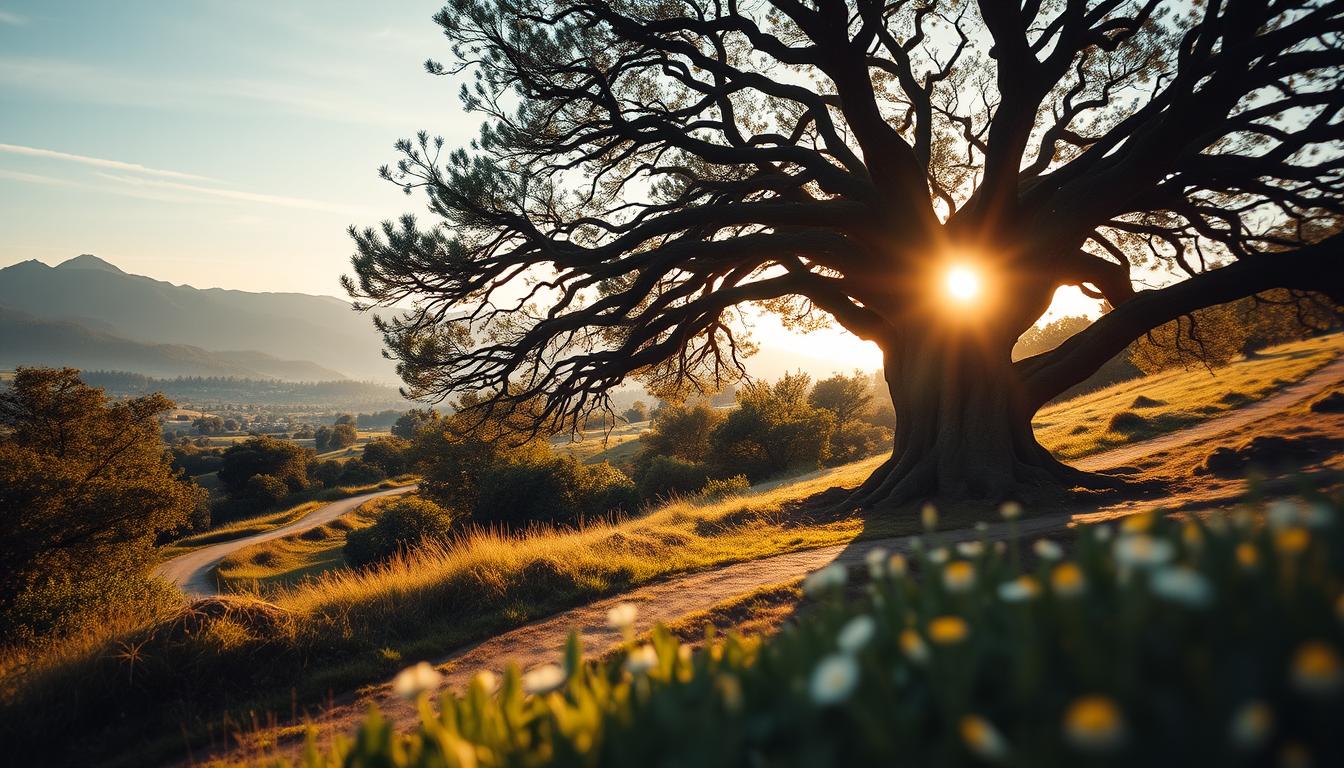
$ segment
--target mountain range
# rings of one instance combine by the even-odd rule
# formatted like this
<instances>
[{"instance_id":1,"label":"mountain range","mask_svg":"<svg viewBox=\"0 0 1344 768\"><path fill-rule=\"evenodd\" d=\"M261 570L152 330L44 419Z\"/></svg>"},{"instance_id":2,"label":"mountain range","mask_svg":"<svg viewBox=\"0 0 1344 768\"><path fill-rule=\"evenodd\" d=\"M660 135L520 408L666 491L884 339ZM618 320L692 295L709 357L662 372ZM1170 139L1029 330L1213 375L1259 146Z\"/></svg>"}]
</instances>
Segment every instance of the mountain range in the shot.
<instances>
[{"instance_id":1,"label":"mountain range","mask_svg":"<svg viewBox=\"0 0 1344 768\"><path fill-rule=\"evenodd\" d=\"M33 259L0 270L0 369L24 365L67 365L80 368L125 370L156 376L203 375L307 381L353 378L391 383L396 378L393 364L381 356L382 341L369 316L355 311L350 303L336 298L293 293L260 293L179 285L127 273L105 261L87 253L53 267Z\"/></svg>"}]
</instances>

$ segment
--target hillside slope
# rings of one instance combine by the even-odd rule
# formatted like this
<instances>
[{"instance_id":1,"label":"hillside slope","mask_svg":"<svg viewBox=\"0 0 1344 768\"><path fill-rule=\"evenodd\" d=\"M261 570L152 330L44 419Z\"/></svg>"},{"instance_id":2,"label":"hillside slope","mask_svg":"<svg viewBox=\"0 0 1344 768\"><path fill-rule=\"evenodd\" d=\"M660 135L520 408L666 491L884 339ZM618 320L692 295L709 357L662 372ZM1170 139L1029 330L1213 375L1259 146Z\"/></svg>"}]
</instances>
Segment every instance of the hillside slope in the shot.
<instances>
[{"instance_id":1,"label":"hillside slope","mask_svg":"<svg viewBox=\"0 0 1344 768\"><path fill-rule=\"evenodd\" d=\"M304 360L289 360L254 351L236 351L214 352L195 346L179 344L150 344L133 341L68 320L46 320L0 306L0 368L11 369L20 366L69 366L89 370L131 370L153 376L223 376L292 381L326 381L346 378L338 371Z\"/></svg>"},{"instance_id":2,"label":"hillside slope","mask_svg":"<svg viewBox=\"0 0 1344 768\"><path fill-rule=\"evenodd\" d=\"M307 360L354 378L390 381L394 376L393 364L381 357L382 341L368 316L354 311L349 303L336 298L292 293L256 293L219 289L199 289L126 273L100 259L86 254L53 267L31 260L0 270L0 305L44 320L69 321L143 344L182 344L206 349L251 350L289 360Z\"/></svg>"}]
</instances>

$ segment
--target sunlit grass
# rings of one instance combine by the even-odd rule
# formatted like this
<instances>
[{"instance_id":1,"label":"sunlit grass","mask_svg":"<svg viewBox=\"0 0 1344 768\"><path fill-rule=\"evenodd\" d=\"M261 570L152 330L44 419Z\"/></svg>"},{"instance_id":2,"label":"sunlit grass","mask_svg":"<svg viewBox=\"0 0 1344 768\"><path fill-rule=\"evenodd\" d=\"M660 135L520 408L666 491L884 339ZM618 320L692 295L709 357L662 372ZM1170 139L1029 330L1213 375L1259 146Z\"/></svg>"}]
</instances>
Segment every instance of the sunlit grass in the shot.
<instances>
[{"instance_id":1,"label":"sunlit grass","mask_svg":"<svg viewBox=\"0 0 1344 768\"><path fill-rule=\"evenodd\" d=\"M247 546L228 556L216 568L216 576L226 591L262 592L278 586L292 585L306 578L346 565L342 552L347 536L350 532L373 524L387 498L378 498L369 501L332 521L301 532ZM315 509L323 505L311 502L306 505Z\"/></svg>"},{"instance_id":2,"label":"sunlit grass","mask_svg":"<svg viewBox=\"0 0 1344 768\"><path fill-rule=\"evenodd\" d=\"M1300 381L1344 352L1344 334L1337 333L1265 349L1255 356L1215 369L1172 370L1124 382L1043 408L1033 421L1037 439L1061 459L1075 458L1183 429L1268 397L1289 384Z\"/></svg>"}]
</instances>

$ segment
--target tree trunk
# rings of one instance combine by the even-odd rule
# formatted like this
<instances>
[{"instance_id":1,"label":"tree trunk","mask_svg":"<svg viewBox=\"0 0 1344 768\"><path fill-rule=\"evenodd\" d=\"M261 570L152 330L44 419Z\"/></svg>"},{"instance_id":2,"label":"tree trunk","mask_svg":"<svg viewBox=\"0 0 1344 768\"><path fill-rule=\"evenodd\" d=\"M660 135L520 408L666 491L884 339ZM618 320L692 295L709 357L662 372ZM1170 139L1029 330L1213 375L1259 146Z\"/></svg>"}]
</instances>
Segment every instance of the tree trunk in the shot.
<instances>
[{"instance_id":1,"label":"tree trunk","mask_svg":"<svg viewBox=\"0 0 1344 768\"><path fill-rule=\"evenodd\" d=\"M1056 491L1079 485L1095 486L1115 484L1059 463L1036 441L1031 424L1034 409L1028 406L1024 389L1010 361L1011 340L990 340L966 328L950 337L925 328L884 344L885 375L897 410L893 456L840 503L847 508L881 508L922 501L981 500L992 503L1035 496L1042 490Z\"/></svg>"}]
</instances>

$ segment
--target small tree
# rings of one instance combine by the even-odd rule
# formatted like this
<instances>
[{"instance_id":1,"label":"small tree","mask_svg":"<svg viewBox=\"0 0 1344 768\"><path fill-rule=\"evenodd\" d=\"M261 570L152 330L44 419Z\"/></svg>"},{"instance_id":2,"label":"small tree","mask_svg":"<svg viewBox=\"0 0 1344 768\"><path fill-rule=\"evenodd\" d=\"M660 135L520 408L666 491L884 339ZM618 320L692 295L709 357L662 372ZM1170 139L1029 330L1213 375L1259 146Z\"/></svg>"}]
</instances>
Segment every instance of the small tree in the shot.
<instances>
[{"instance_id":1,"label":"small tree","mask_svg":"<svg viewBox=\"0 0 1344 768\"><path fill-rule=\"evenodd\" d=\"M657 456L675 457L692 462L703 462L707 459L710 448L710 434L724 421L725 413L701 403L693 406L679 405L668 405L660 409L652 419L651 429L640 437L642 445L639 463L642 467Z\"/></svg>"},{"instance_id":2,"label":"small tree","mask_svg":"<svg viewBox=\"0 0 1344 768\"><path fill-rule=\"evenodd\" d=\"M436 422L440 419L439 413L433 409L411 409L396 420L391 429L392 435L409 440L414 439L421 427Z\"/></svg>"},{"instance_id":3,"label":"small tree","mask_svg":"<svg viewBox=\"0 0 1344 768\"><path fill-rule=\"evenodd\" d=\"M222 434L226 428L223 419L217 416L207 416L198 418L193 422L193 426L198 434L212 436Z\"/></svg>"},{"instance_id":4,"label":"small tree","mask_svg":"<svg viewBox=\"0 0 1344 768\"><path fill-rule=\"evenodd\" d=\"M373 440L365 445L363 453L363 462L379 467L386 475L393 476L401 474L408 471L411 459L411 441L398 437L390 437Z\"/></svg>"},{"instance_id":5,"label":"small tree","mask_svg":"<svg viewBox=\"0 0 1344 768\"><path fill-rule=\"evenodd\" d=\"M635 401L631 407L624 412L623 416L628 423L637 423L649 420L649 413L648 406L642 401Z\"/></svg>"},{"instance_id":6,"label":"small tree","mask_svg":"<svg viewBox=\"0 0 1344 768\"><path fill-rule=\"evenodd\" d=\"M293 442L281 440L266 436L257 436L233 445L224 452L218 478L232 497L245 497L248 481L255 475L268 475L284 483L291 492L301 490L306 484L309 453Z\"/></svg>"},{"instance_id":7,"label":"small tree","mask_svg":"<svg viewBox=\"0 0 1344 768\"><path fill-rule=\"evenodd\" d=\"M849 426L851 422L861 417L871 407L873 396L868 377L859 370L851 376L836 374L829 378L817 382L809 395L809 401L813 406L831 411L835 418L835 426L838 431L842 431Z\"/></svg>"},{"instance_id":8,"label":"small tree","mask_svg":"<svg viewBox=\"0 0 1344 768\"><path fill-rule=\"evenodd\" d=\"M738 389L738 406L711 435L711 450L709 462L721 476L744 473L753 481L793 469L815 469L828 459L835 418L829 411L813 406L808 399L811 381L804 373L787 374L773 385L753 381Z\"/></svg>"},{"instance_id":9,"label":"small tree","mask_svg":"<svg viewBox=\"0 0 1344 768\"><path fill-rule=\"evenodd\" d=\"M354 567L362 567L386 560L415 547L428 540L445 540L451 535L456 517L451 511L422 498L412 496L397 499L385 505L373 526L351 532L343 549L344 558Z\"/></svg>"},{"instance_id":10,"label":"small tree","mask_svg":"<svg viewBox=\"0 0 1344 768\"><path fill-rule=\"evenodd\" d=\"M205 504L205 490L176 478L160 439L157 418L175 405L159 394L112 402L100 390L83 384L77 370L19 368L9 389L0 395L0 566L0 636L17 637L65 626L80 611L93 611L146 593L155 540L161 534L181 528Z\"/></svg>"}]
</instances>

